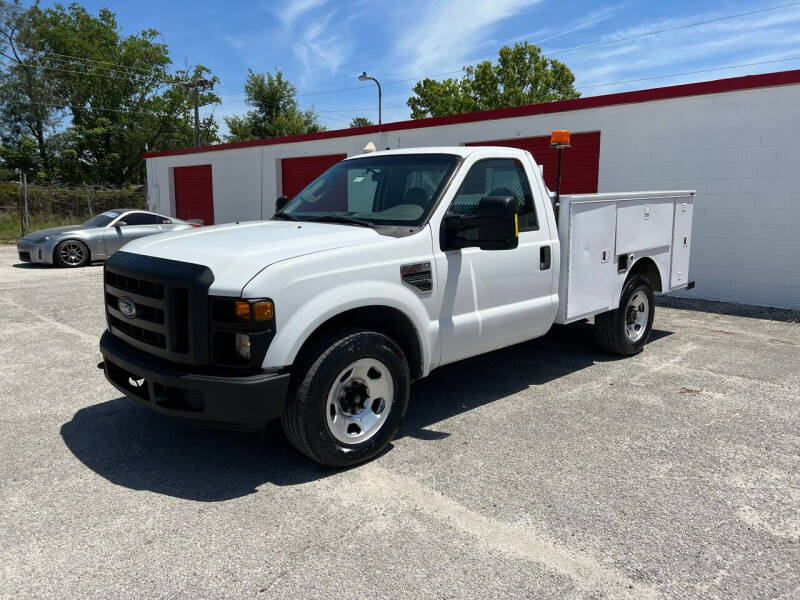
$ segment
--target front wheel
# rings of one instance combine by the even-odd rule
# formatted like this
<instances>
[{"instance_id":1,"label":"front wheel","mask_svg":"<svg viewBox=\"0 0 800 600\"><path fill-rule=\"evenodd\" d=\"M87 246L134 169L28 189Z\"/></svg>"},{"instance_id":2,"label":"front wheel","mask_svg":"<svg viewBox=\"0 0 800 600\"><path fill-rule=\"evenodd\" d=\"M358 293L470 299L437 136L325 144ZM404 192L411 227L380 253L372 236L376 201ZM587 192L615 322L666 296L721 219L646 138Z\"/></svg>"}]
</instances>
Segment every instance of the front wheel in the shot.
<instances>
[{"instance_id":1,"label":"front wheel","mask_svg":"<svg viewBox=\"0 0 800 600\"><path fill-rule=\"evenodd\" d=\"M77 240L67 240L58 244L55 249L54 254L55 263L61 267L71 268L85 266L89 261L89 249L85 244Z\"/></svg>"},{"instance_id":2,"label":"front wheel","mask_svg":"<svg viewBox=\"0 0 800 600\"><path fill-rule=\"evenodd\" d=\"M641 351L651 335L655 307L653 293L649 280L636 274L626 282L622 292L618 309L595 315L595 337L599 346L608 351L621 356L633 355Z\"/></svg>"},{"instance_id":3,"label":"front wheel","mask_svg":"<svg viewBox=\"0 0 800 600\"><path fill-rule=\"evenodd\" d=\"M315 350L305 352L298 361L292 395L281 421L288 439L301 453L322 464L333 467L346 467L369 460L385 448L395 435L408 406L410 387L409 367L402 351L392 339L377 332L360 329L341 329L319 341Z\"/></svg>"}]
</instances>

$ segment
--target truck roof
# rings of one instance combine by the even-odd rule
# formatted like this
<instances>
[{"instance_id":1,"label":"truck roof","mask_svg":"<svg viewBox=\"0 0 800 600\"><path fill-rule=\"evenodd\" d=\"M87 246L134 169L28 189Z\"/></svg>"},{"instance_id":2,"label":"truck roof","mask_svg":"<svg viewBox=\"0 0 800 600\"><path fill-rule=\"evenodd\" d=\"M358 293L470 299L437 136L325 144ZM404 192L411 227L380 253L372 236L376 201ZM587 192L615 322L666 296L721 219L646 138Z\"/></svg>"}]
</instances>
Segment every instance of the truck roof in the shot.
<instances>
[{"instance_id":1,"label":"truck roof","mask_svg":"<svg viewBox=\"0 0 800 600\"><path fill-rule=\"evenodd\" d=\"M501 154L511 153L512 154L518 154L525 151L519 149L500 146L444 146L440 147L428 147L406 148L393 149L382 151L372 152L351 156L344 160L349 160L367 156L378 156L404 154L448 154L465 157L477 152L486 151L497 152Z\"/></svg>"}]
</instances>

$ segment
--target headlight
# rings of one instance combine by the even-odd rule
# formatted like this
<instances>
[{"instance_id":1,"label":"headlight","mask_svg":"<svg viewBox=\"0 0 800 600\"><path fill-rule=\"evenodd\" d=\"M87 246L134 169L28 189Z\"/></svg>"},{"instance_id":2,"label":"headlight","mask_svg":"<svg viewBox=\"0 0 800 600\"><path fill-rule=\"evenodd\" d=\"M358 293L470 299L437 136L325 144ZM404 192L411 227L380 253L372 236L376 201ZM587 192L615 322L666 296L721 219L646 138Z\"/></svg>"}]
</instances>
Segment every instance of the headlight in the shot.
<instances>
[{"instance_id":1,"label":"headlight","mask_svg":"<svg viewBox=\"0 0 800 600\"><path fill-rule=\"evenodd\" d=\"M251 354L251 342L250 335L246 333L235 333L235 346L237 355L243 359L249 362Z\"/></svg>"},{"instance_id":2,"label":"headlight","mask_svg":"<svg viewBox=\"0 0 800 600\"><path fill-rule=\"evenodd\" d=\"M32 240L36 243L40 243L45 242L51 239L53 237L49 235Z\"/></svg>"}]
</instances>

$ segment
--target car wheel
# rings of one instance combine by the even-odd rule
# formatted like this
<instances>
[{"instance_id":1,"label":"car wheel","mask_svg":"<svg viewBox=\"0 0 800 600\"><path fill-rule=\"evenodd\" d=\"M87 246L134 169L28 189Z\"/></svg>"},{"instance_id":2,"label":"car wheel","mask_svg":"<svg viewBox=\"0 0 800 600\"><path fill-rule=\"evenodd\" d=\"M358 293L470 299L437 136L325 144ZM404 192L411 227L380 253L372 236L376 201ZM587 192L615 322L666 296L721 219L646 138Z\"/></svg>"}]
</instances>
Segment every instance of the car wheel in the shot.
<instances>
[{"instance_id":1,"label":"car wheel","mask_svg":"<svg viewBox=\"0 0 800 600\"><path fill-rule=\"evenodd\" d=\"M402 350L391 338L373 331L349 328L336 331L316 344L314 348L298 361L292 395L282 418L282 424L288 439L301 453L326 466L347 467L369 460L383 450L394 437L407 410L410 390L410 376L408 364Z\"/></svg>"},{"instance_id":2,"label":"car wheel","mask_svg":"<svg viewBox=\"0 0 800 600\"><path fill-rule=\"evenodd\" d=\"M54 252L54 261L58 266L70 268L80 267L89 263L90 255L88 247L83 243L77 240L65 240L57 245Z\"/></svg>"},{"instance_id":3,"label":"car wheel","mask_svg":"<svg viewBox=\"0 0 800 600\"><path fill-rule=\"evenodd\" d=\"M621 356L633 355L641 351L651 335L655 306L652 288L648 279L639 275L635 275L626 282L622 292L618 309L595 315L595 335L598 345L608 351Z\"/></svg>"}]
</instances>

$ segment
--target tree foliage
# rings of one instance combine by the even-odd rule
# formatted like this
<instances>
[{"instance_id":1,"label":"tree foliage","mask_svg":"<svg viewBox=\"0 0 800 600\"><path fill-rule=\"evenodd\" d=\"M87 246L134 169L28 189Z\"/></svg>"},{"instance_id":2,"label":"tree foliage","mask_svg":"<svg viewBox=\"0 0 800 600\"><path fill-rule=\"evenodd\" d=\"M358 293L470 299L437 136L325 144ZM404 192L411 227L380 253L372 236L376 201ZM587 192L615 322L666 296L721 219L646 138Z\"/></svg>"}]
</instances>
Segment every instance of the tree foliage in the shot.
<instances>
[{"instance_id":1,"label":"tree foliage","mask_svg":"<svg viewBox=\"0 0 800 600\"><path fill-rule=\"evenodd\" d=\"M0 50L2 57L0 88L0 137L7 148L15 148L26 135L36 140L42 174L45 178L70 182L137 183L143 178L142 153L147 150L163 150L192 145L194 141L193 117L194 91L175 84L192 79L205 79L216 82L209 69L201 65L171 71L171 59L158 31L151 28L132 35L122 36L113 11L102 9L94 16L78 3L41 8L37 5L24 9L19 3L0 0ZM201 139L204 144L217 141L217 124L212 116L204 118L201 128ZM200 105L219 104L219 99L212 91L200 93Z\"/></svg>"},{"instance_id":2,"label":"tree foliage","mask_svg":"<svg viewBox=\"0 0 800 600\"><path fill-rule=\"evenodd\" d=\"M225 121L230 133L226 137L226 141L240 141L317 132L326 129L318 121L317 113L312 109L302 111L296 100L296 88L285 78L279 69L273 73L256 73L250 70L244 88L246 105L253 107L244 116L226 116Z\"/></svg>"},{"instance_id":3,"label":"tree foliage","mask_svg":"<svg viewBox=\"0 0 800 600\"><path fill-rule=\"evenodd\" d=\"M440 81L427 78L417 83L413 89L414 95L407 101L413 119L485 110L575 98L581 95L574 87L574 75L564 63L544 56L538 46L524 41L511 47L502 46L496 63L486 60L474 66L463 67L464 74L460 79L450 78Z\"/></svg>"},{"instance_id":4,"label":"tree foliage","mask_svg":"<svg viewBox=\"0 0 800 600\"><path fill-rule=\"evenodd\" d=\"M354 128L372 126L375 124L367 118L362 116L355 116L351 121L349 127Z\"/></svg>"}]
</instances>

